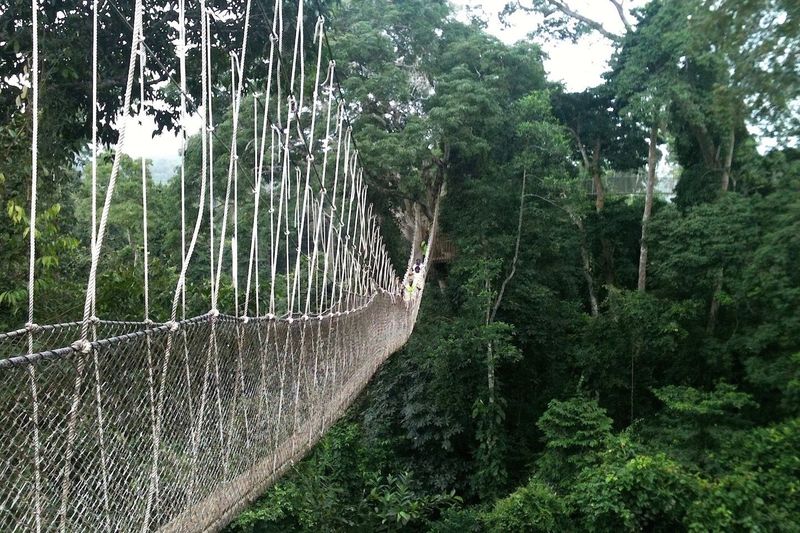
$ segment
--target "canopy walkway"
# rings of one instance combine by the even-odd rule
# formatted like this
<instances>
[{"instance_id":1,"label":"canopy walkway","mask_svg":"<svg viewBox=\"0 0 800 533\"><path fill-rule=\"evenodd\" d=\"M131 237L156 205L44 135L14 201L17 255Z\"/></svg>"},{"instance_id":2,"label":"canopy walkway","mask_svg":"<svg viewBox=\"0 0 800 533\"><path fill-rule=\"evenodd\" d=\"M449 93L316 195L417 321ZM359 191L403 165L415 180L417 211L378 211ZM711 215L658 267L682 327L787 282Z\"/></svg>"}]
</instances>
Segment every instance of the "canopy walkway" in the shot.
<instances>
[{"instance_id":1,"label":"canopy walkway","mask_svg":"<svg viewBox=\"0 0 800 533\"><path fill-rule=\"evenodd\" d=\"M239 157L239 116L248 81L244 77L251 6L247 0L240 51L230 57L232 136L226 140L228 173L215 176L210 21L215 15L201 0L196 22L200 35L202 102L194 103L186 90L187 16L183 0L178 1L180 38L177 44L182 125L192 111L202 118L198 198L185 198L186 166L181 165L181 265L169 316L151 318L147 244L147 181L143 164L142 189L144 256L142 321L132 322L96 316L97 281L125 136L124 121L104 199L98 199L96 165L92 165L92 205L91 257L82 316L70 323L36 324L35 286L39 63L37 1L33 0L32 157L29 301L28 323L18 330L0 335L0 531L200 531L221 529L314 445L327 428L339 418L387 357L406 343L416 321L428 260L410 283L396 274L382 240L378 219L367 199L367 189L336 78L334 61L323 64L324 20L316 20L314 61L306 69L303 1L292 9L294 21L285 21L283 1L276 0L273 11L265 91L254 97L255 159L248 168ZM144 81L149 50L144 37L142 0L136 0L122 113L129 116L136 77L141 85L138 113L144 113ZM209 276L209 311L199 316L186 316L187 279L199 271ZM93 103L97 110L97 0L94 0ZM419 253L422 238L417 230L409 257L409 269ZM208 232L207 258L197 254L200 231ZM230 280L233 298L220 298L222 280ZM437 205L426 249L432 250L436 234ZM95 129L91 159L98 153Z\"/></svg>"}]
</instances>

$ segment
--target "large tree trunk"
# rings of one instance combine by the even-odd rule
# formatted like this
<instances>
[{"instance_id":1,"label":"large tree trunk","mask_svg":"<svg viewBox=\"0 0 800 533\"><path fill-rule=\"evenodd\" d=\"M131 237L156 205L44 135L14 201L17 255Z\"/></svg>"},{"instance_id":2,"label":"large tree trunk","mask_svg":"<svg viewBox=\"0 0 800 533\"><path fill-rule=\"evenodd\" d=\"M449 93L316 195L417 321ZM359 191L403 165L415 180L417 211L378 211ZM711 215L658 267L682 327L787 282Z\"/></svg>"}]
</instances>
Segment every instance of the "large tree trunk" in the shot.
<instances>
[{"instance_id":1,"label":"large tree trunk","mask_svg":"<svg viewBox=\"0 0 800 533\"><path fill-rule=\"evenodd\" d=\"M731 127L728 149L722 171L721 186L722 192L726 192L729 188L731 167L734 153L735 137L735 129Z\"/></svg>"},{"instance_id":2,"label":"large tree trunk","mask_svg":"<svg viewBox=\"0 0 800 533\"><path fill-rule=\"evenodd\" d=\"M599 309L598 302L594 286L591 263L590 255L587 244L585 228L581 219L577 216L569 214L580 233L580 249L583 269L583 275L587 285L588 294L590 303L591 315L596 318L599 314Z\"/></svg>"},{"instance_id":3,"label":"large tree trunk","mask_svg":"<svg viewBox=\"0 0 800 533\"><path fill-rule=\"evenodd\" d=\"M723 290L724 274L724 268L720 266L716 276L709 312L706 330L709 335L713 335L715 328L720 305L718 294ZM721 181L721 192L726 193L729 187L735 141L735 128L731 127L729 142L727 150L726 158L723 165Z\"/></svg>"},{"instance_id":4,"label":"large tree trunk","mask_svg":"<svg viewBox=\"0 0 800 533\"><path fill-rule=\"evenodd\" d=\"M656 178L657 146L658 126L651 127L648 154L648 173L645 202L642 220L642 226L640 246L640 252L637 287L640 292L644 292L646 288L646 276L648 252L647 231L652 209L653 201L654 189Z\"/></svg>"},{"instance_id":5,"label":"large tree trunk","mask_svg":"<svg viewBox=\"0 0 800 533\"><path fill-rule=\"evenodd\" d=\"M605 202L605 191L601 176L600 161L600 154L601 150L600 141L596 140L594 145L590 170L596 194L595 205L598 213L603 210Z\"/></svg>"},{"instance_id":6,"label":"large tree trunk","mask_svg":"<svg viewBox=\"0 0 800 533\"><path fill-rule=\"evenodd\" d=\"M591 178L595 192L595 206L598 213L602 211L605 201L605 191L600 172L600 162L601 146L599 140L595 142L592 153L592 157L590 158L586 148L577 130L570 130L575 138L578 147L582 158L584 170L588 173Z\"/></svg>"}]
</instances>

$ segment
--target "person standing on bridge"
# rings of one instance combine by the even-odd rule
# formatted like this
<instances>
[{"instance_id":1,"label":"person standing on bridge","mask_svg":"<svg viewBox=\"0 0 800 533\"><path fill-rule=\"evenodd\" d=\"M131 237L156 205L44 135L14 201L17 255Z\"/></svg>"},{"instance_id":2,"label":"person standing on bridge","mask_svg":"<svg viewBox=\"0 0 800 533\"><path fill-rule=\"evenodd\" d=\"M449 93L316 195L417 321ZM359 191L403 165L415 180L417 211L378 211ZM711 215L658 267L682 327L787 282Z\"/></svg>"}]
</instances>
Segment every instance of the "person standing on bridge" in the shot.
<instances>
[{"instance_id":1,"label":"person standing on bridge","mask_svg":"<svg viewBox=\"0 0 800 533\"><path fill-rule=\"evenodd\" d=\"M423 279L423 267L422 260L418 258L415 263L413 270L413 275L412 284L414 288L418 291L422 291Z\"/></svg>"},{"instance_id":2,"label":"person standing on bridge","mask_svg":"<svg viewBox=\"0 0 800 533\"><path fill-rule=\"evenodd\" d=\"M414 287L413 279L414 273L412 268L409 268L405 276L403 284L403 296L405 301L409 301L413 293Z\"/></svg>"}]
</instances>

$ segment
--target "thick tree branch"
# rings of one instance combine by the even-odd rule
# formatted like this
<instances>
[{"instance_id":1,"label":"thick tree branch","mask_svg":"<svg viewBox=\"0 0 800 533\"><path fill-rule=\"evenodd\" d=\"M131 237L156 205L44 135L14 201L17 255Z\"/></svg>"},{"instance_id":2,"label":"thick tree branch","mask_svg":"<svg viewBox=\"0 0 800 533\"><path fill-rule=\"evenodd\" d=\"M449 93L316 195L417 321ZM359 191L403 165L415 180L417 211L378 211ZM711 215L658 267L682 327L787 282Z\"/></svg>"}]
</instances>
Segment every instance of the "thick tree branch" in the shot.
<instances>
[{"instance_id":1,"label":"thick tree branch","mask_svg":"<svg viewBox=\"0 0 800 533\"><path fill-rule=\"evenodd\" d=\"M605 29L601 23L589 18L574 10L565 2L560 0L547 0L547 3L555 9L568 17L581 23L596 31L608 39L614 41L620 41L622 37ZM529 11L532 9L522 7L520 2L520 7Z\"/></svg>"}]
</instances>

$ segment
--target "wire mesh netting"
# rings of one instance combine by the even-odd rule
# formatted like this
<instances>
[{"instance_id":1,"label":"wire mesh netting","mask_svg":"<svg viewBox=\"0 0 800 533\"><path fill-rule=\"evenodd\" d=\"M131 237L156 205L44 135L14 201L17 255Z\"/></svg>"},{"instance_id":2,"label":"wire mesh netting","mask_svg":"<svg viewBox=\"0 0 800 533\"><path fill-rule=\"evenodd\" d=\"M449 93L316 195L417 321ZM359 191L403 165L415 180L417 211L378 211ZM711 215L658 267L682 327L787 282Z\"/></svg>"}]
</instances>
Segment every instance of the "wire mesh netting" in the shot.
<instances>
[{"instance_id":1,"label":"wire mesh netting","mask_svg":"<svg viewBox=\"0 0 800 533\"><path fill-rule=\"evenodd\" d=\"M71 347L80 324L69 324L36 332L35 345L51 349L30 355L0 359L0 409L5 413L0 442L0 531L64 529L68 531L154 529L199 530L223 523L268 485L289 463L307 450L342 412L387 356L405 343L417 312L418 300L407 302L381 292L357 310L295 320L246 319L207 315L183 321L177 325L124 323L97 324L99 339L86 354ZM21 347L27 353L27 332L0 338L0 353L4 356Z\"/></svg>"}]
</instances>

